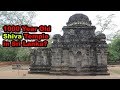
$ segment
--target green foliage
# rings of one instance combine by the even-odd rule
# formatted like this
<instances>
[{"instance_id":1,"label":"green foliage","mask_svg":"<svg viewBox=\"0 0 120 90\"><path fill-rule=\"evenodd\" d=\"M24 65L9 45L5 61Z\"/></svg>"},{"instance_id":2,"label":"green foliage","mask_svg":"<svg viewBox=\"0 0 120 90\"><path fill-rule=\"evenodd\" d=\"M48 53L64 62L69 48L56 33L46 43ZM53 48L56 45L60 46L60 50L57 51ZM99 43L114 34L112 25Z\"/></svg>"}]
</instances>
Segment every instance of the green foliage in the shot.
<instances>
[{"instance_id":1,"label":"green foliage","mask_svg":"<svg viewBox=\"0 0 120 90\"><path fill-rule=\"evenodd\" d=\"M0 61L15 61L16 59L17 52L17 48L9 47L2 47L1 45L0 50Z\"/></svg>"},{"instance_id":2,"label":"green foliage","mask_svg":"<svg viewBox=\"0 0 120 90\"><path fill-rule=\"evenodd\" d=\"M0 11L0 36L1 36L3 32L2 27L5 25L31 25L33 24L32 20L33 20L34 17L35 19L36 13L33 11ZM2 47L0 44L0 61L15 61L19 59L20 60L29 60L29 55L30 51L29 50L30 48L25 47L27 48L18 47L20 48L16 47L17 48L13 47Z\"/></svg>"},{"instance_id":3,"label":"green foliage","mask_svg":"<svg viewBox=\"0 0 120 90\"><path fill-rule=\"evenodd\" d=\"M118 38L114 38L110 44L108 45L109 59L110 60L120 60L120 37L116 37Z\"/></svg>"},{"instance_id":4,"label":"green foliage","mask_svg":"<svg viewBox=\"0 0 120 90\"><path fill-rule=\"evenodd\" d=\"M32 48L24 47L20 47L18 50L16 57L18 59L21 61L27 61L31 59L29 59L30 53L30 49Z\"/></svg>"},{"instance_id":5,"label":"green foliage","mask_svg":"<svg viewBox=\"0 0 120 90\"><path fill-rule=\"evenodd\" d=\"M21 61L28 61L29 59L30 52L30 48L24 47L25 48L21 47L17 48L19 47L14 48L16 47L4 47L0 46L0 61L17 61L19 59Z\"/></svg>"}]
</instances>

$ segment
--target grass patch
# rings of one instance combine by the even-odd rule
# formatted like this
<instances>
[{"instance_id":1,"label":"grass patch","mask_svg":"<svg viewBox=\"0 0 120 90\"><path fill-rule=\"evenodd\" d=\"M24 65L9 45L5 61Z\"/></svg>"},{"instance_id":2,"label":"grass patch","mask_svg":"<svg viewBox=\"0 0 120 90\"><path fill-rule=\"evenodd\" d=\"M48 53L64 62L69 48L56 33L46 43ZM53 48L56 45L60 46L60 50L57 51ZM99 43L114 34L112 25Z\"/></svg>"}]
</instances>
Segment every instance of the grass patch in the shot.
<instances>
[{"instance_id":1,"label":"grass patch","mask_svg":"<svg viewBox=\"0 0 120 90\"><path fill-rule=\"evenodd\" d=\"M109 70L114 73L120 74L120 70Z\"/></svg>"}]
</instances>

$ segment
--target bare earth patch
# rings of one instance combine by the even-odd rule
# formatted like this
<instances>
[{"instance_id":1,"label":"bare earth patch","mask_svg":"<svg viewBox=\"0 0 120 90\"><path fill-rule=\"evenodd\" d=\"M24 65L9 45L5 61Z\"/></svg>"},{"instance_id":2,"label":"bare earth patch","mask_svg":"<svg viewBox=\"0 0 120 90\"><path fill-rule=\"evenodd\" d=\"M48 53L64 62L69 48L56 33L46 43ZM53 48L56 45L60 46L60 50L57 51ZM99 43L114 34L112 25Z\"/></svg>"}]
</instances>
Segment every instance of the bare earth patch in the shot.
<instances>
[{"instance_id":1,"label":"bare earth patch","mask_svg":"<svg viewBox=\"0 0 120 90\"><path fill-rule=\"evenodd\" d=\"M13 70L11 65L7 65L9 66L1 66L0 69L0 79L120 79L120 65L114 65L114 66L112 65L108 66L109 71L110 75L103 75L99 76L101 75L97 76L71 76L63 75L65 76L55 75L41 74L28 74L29 68L29 66L22 66L23 70Z\"/></svg>"}]
</instances>

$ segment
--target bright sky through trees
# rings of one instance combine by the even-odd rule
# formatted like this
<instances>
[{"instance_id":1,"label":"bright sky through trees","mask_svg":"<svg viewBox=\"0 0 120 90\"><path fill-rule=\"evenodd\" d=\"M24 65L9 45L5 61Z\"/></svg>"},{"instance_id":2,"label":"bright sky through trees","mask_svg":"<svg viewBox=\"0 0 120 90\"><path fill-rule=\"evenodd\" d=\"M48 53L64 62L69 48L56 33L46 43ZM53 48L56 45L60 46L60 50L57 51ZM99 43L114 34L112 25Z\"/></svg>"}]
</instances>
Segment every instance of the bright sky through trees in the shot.
<instances>
[{"instance_id":1,"label":"bright sky through trees","mask_svg":"<svg viewBox=\"0 0 120 90\"><path fill-rule=\"evenodd\" d=\"M106 17L111 14L115 14L115 16L112 20L114 25L115 23L117 26L117 27L113 29L115 30L105 30L103 33L107 34L106 35L116 32L118 30L120 30L120 24L119 26L120 22L120 11L36 11L37 14L33 21L34 25L32 26L47 25L51 25L52 27L52 32L50 34L52 35L57 34L61 34L61 35L63 34L62 29L63 26L65 26L70 16L74 15L72 14L81 13L87 15L92 22L93 23L91 24L96 26L96 31L98 31L101 29L97 26L96 25L97 21L96 20L96 16L99 15L103 17ZM2 42L2 38L0 35L0 45Z\"/></svg>"}]
</instances>

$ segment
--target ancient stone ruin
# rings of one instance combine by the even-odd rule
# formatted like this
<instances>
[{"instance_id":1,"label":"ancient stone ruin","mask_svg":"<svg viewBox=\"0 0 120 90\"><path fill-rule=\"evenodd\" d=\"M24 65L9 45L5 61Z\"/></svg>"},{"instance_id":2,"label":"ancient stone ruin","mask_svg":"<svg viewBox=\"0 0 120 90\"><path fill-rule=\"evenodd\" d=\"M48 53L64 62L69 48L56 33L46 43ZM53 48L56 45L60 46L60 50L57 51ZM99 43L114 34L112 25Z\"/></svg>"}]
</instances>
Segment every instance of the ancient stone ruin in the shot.
<instances>
[{"instance_id":1,"label":"ancient stone ruin","mask_svg":"<svg viewBox=\"0 0 120 90\"><path fill-rule=\"evenodd\" d=\"M31 58L32 62L30 66L30 70L29 73L41 73L58 74L77 75L109 75L107 68L107 44L105 40L106 38L105 34L101 33L100 33L97 35L95 35L95 31L96 27L91 25L93 24L91 22L89 19L86 15L82 14L75 14L71 16L66 24L68 24L62 28L63 32L64 32L62 37L60 34L57 34L53 36L53 40L52 47L48 48L43 48L33 49L33 51L31 53Z\"/></svg>"}]
</instances>

